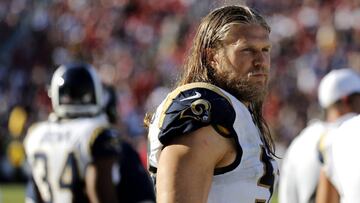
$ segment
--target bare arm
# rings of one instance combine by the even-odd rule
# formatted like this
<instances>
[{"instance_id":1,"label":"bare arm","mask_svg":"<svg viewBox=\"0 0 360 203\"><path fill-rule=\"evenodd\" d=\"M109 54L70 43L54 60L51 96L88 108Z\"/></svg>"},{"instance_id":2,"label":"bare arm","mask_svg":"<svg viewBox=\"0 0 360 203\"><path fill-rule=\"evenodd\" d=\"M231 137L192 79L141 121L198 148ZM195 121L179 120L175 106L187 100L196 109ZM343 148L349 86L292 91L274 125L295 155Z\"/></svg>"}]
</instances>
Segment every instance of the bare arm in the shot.
<instances>
[{"instance_id":1,"label":"bare arm","mask_svg":"<svg viewBox=\"0 0 360 203\"><path fill-rule=\"evenodd\" d=\"M173 203L177 202L196 203L202 203L207 201L208 196L214 171L214 168L228 165L235 159L236 152L231 139L225 138L220 135L210 126L195 131L193 133L175 138L172 143L164 148L161 153L158 167L157 178L157 203Z\"/></svg>"},{"instance_id":2,"label":"bare arm","mask_svg":"<svg viewBox=\"0 0 360 203\"><path fill-rule=\"evenodd\" d=\"M339 203L339 198L340 200L339 194L336 189L326 176L324 171L322 170L321 169L319 180L319 186L318 184L317 192L316 203Z\"/></svg>"},{"instance_id":3,"label":"bare arm","mask_svg":"<svg viewBox=\"0 0 360 203\"><path fill-rule=\"evenodd\" d=\"M106 203L110 202L114 203L118 202L115 190L115 186L112 180L112 167L115 162L115 158L105 158L96 160L91 164L87 167L85 180L86 184L86 189L89 199L91 203Z\"/></svg>"}]
</instances>

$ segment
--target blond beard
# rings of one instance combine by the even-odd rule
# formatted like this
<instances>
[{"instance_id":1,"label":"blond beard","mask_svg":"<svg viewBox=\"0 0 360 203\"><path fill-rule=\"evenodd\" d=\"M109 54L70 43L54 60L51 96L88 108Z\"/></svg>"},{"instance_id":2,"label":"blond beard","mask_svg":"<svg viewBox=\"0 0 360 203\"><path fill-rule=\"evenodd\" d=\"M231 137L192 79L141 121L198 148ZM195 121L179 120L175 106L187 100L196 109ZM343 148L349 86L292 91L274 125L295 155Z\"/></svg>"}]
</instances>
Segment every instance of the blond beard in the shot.
<instances>
[{"instance_id":1,"label":"blond beard","mask_svg":"<svg viewBox=\"0 0 360 203\"><path fill-rule=\"evenodd\" d=\"M214 76L213 80L215 84L216 85L227 91L237 98L238 99L243 102L250 103L262 103L264 100L266 96L267 92L267 78L264 85L257 83L249 81L247 78L241 77L243 78L238 78L230 77L230 75L232 75L225 72L218 73L220 72L214 74Z\"/></svg>"}]
</instances>

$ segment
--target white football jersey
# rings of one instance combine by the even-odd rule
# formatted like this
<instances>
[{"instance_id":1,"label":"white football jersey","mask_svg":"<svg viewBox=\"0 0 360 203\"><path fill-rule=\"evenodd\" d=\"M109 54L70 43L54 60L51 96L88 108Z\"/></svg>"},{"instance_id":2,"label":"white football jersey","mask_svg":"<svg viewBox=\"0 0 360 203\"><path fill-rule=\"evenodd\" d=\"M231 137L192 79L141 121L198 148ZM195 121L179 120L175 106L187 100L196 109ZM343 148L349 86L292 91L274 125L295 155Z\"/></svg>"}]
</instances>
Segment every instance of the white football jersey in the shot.
<instances>
[{"instance_id":1,"label":"white football jersey","mask_svg":"<svg viewBox=\"0 0 360 203\"><path fill-rule=\"evenodd\" d=\"M331 138L331 145L326 149L326 153L324 169L326 174L339 193L340 195L340 199L342 203L349 203L360 202L360 161L355 157L360 154L360 150L359 146L360 140L360 116L358 115L343 123L339 128L335 130L330 134Z\"/></svg>"},{"instance_id":2,"label":"white football jersey","mask_svg":"<svg viewBox=\"0 0 360 203\"><path fill-rule=\"evenodd\" d=\"M279 203L308 203L314 200L321 165L319 158L318 146L320 138L326 131L325 122L317 121L303 130L299 136L295 138L289 147L283 160L281 170L280 169L281 175L279 183Z\"/></svg>"},{"instance_id":3,"label":"white football jersey","mask_svg":"<svg viewBox=\"0 0 360 203\"><path fill-rule=\"evenodd\" d=\"M320 143L325 148L329 143L328 136L330 132L338 127L344 121L354 116L354 114L347 114L330 123L318 121L312 123L301 132L292 142L287 151L281 167L281 175L279 183L279 203L306 203L315 202L316 192L320 170L322 165L320 161Z\"/></svg>"},{"instance_id":4,"label":"white football jersey","mask_svg":"<svg viewBox=\"0 0 360 203\"><path fill-rule=\"evenodd\" d=\"M26 155L31 169L33 178L40 193L42 198L45 202L60 203L68 203L72 202L74 195L71 190L72 184L75 179L83 180L86 167L92 160L90 148L97 135L97 131L108 126L108 122L105 114L100 116L89 118L78 118L69 120L51 121L42 122L33 126L29 131L24 142Z\"/></svg>"},{"instance_id":5,"label":"white football jersey","mask_svg":"<svg viewBox=\"0 0 360 203\"><path fill-rule=\"evenodd\" d=\"M246 106L237 99L225 91L213 85L206 83L192 83L179 87L170 93L157 109L150 126L149 131L149 137L150 151L148 155L150 170L155 176L162 147L173 137L178 136L191 132L208 125L212 125L216 131L221 135L218 136L233 137L237 142L237 157L235 161L227 167L215 169L211 187L208 198L208 203L240 203L269 202L272 195L273 189L278 176L278 169L276 161L269 154L265 148L259 130L254 123L251 115Z\"/></svg>"}]
</instances>

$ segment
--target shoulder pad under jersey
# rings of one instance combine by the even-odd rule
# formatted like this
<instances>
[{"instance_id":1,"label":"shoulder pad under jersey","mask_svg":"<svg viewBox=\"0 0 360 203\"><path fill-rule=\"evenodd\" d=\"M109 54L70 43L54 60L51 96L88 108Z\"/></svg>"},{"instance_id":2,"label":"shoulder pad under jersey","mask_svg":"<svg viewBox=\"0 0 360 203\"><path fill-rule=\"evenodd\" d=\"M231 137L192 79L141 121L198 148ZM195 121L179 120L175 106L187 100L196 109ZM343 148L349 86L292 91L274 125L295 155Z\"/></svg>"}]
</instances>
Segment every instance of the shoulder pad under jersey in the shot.
<instances>
[{"instance_id":1,"label":"shoulder pad under jersey","mask_svg":"<svg viewBox=\"0 0 360 203\"><path fill-rule=\"evenodd\" d=\"M111 156L118 156L120 152L121 146L120 139L117 131L112 129L106 128L99 128L94 131L94 132L91 138L90 144L90 148L91 156L94 158L104 157Z\"/></svg>"},{"instance_id":2,"label":"shoulder pad under jersey","mask_svg":"<svg viewBox=\"0 0 360 203\"><path fill-rule=\"evenodd\" d=\"M39 126L42 126L44 122L37 122L32 124L31 124L29 128L28 128L23 142L25 149L26 152L27 147L30 147L29 142L29 140L34 139L33 137L37 135L34 132L39 129Z\"/></svg>"},{"instance_id":3,"label":"shoulder pad under jersey","mask_svg":"<svg viewBox=\"0 0 360 203\"><path fill-rule=\"evenodd\" d=\"M213 85L206 83L191 83L180 87L179 87L169 94L165 102L162 107L160 114L159 126L160 130L159 139L161 143L165 145L175 137L181 135L190 133L200 128L211 124L218 133L225 137L231 137L236 134L233 126L235 119L235 112L230 99L221 89Z\"/></svg>"},{"instance_id":4,"label":"shoulder pad under jersey","mask_svg":"<svg viewBox=\"0 0 360 203\"><path fill-rule=\"evenodd\" d=\"M32 133L35 128L36 130L37 125L38 127L40 123L34 123L30 125L27 131L28 134Z\"/></svg>"}]
</instances>

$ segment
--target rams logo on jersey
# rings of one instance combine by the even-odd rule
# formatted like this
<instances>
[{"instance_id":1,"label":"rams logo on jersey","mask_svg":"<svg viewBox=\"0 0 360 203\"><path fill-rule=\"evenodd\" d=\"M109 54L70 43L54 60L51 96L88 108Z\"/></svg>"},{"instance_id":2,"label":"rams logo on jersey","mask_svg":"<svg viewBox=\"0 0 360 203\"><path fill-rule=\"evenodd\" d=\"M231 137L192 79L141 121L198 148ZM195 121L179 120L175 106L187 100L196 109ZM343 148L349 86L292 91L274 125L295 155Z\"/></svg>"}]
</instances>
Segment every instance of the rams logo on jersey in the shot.
<instances>
[{"instance_id":1,"label":"rams logo on jersey","mask_svg":"<svg viewBox=\"0 0 360 203\"><path fill-rule=\"evenodd\" d=\"M199 99L191 103L190 107L189 107L182 111L180 115L180 119L184 118L189 117L196 120L206 123L210 121L210 112L211 106L210 102L204 99Z\"/></svg>"},{"instance_id":2,"label":"rams logo on jersey","mask_svg":"<svg viewBox=\"0 0 360 203\"><path fill-rule=\"evenodd\" d=\"M160 111L160 117L158 125L160 130L159 139L163 144L169 142L174 137L181 135L187 134L207 125L212 125L217 132L222 135L228 137L235 136L236 134L233 128L235 117L235 111L230 100L218 87L205 83L194 83L182 86L170 93Z\"/></svg>"}]
</instances>

